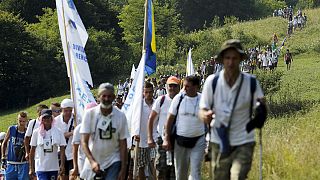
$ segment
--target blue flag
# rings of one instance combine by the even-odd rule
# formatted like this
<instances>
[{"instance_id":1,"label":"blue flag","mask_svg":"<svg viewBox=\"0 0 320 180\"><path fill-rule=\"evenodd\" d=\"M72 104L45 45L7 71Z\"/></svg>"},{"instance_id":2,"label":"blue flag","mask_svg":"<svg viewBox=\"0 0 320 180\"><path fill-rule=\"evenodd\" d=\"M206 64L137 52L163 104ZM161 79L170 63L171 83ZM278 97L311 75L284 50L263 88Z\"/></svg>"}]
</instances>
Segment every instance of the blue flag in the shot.
<instances>
[{"instance_id":1,"label":"blue flag","mask_svg":"<svg viewBox=\"0 0 320 180\"><path fill-rule=\"evenodd\" d=\"M148 1L147 6L148 6L147 11L147 24L146 43L146 59L145 70L148 75L150 75L156 72L156 48L155 31L154 14L152 0L146 0Z\"/></svg>"}]
</instances>

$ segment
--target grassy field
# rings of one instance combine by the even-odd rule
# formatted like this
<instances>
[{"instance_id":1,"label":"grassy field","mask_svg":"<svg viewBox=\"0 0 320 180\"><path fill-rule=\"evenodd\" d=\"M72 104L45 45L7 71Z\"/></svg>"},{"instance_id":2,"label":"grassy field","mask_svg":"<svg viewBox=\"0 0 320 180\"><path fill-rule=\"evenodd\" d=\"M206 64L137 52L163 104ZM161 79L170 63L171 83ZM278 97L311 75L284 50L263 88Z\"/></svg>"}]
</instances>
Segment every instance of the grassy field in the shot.
<instances>
[{"instance_id":1,"label":"grassy field","mask_svg":"<svg viewBox=\"0 0 320 180\"><path fill-rule=\"evenodd\" d=\"M272 98L280 98L287 93L293 98L308 102L312 100L315 102L310 109L282 117L269 119L263 130L263 175L264 179L300 179L320 179L320 160L319 156L320 152L320 120L320 104L316 103L320 101L320 47L320 9L316 9L306 11L308 18L308 26L301 31L296 31L292 37L288 39L284 48L289 48L294 54L294 60L291 71L286 71L284 62L280 59L279 62L279 70L284 72L281 82L281 88ZM280 39L284 37L287 25L285 21L278 18L269 18L264 20L248 22L236 25L231 28L236 29L241 29L247 33L251 33L265 41L269 41L273 32L278 32ZM17 111L6 112L0 113L0 123L1 121L0 131L5 131L9 125L15 123ZM259 148L259 144L257 143L252 169L249 175L249 179L258 179L259 175ZM64 96L50 99L40 103L48 105L54 101L61 102L62 99L69 96ZM31 118L35 118L35 105L23 110L28 111ZM206 164L204 168L203 178L208 180L208 165Z\"/></svg>"}]
</instances>

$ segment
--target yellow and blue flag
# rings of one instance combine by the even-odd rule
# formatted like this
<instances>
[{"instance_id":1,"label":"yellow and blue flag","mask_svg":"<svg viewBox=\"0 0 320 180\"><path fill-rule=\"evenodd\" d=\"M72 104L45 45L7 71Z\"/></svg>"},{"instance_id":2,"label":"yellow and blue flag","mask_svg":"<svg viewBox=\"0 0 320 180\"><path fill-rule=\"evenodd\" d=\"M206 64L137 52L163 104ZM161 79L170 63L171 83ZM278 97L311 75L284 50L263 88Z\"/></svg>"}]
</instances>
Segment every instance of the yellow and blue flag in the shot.
<instances>
[{"instance_id":1,"label":"yellow and blue flag","mask_svg":"<svg viewBox=\"0 0 320 180\"><path fill-rule=\"evenodd\" d=\"M147 0L147 23L146 42L146 59L145 70L148 75L150 75L156 72L156 48L155 31L154 14L152 0Z\"/></svg>"}]
</instances>

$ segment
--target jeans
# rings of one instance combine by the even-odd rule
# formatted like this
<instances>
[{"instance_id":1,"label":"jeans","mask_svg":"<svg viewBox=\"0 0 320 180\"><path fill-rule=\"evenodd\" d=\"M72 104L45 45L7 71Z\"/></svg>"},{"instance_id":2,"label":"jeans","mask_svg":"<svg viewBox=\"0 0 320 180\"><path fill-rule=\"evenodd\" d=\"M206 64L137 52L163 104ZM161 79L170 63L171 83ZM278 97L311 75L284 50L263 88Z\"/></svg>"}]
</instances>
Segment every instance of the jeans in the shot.
<instances>
[{"instance_id":1,"label":"jeans","mask_svg":"<svg viewBox=\"0 0 320 180\"><path fill-rule=\"evenodd\" d=\"M58 172L59 171L38 171L36 172L37 176L37 179L40 180L57 180Z\"/></svg>"},{"instance_id":2,"label":"jeans","mask_svg":"<svg viewBox=\"0 0 320 180\"><path fill-rule=\"evenodd\" d=\"M118 177L121 169L121 162L119 161L112 164L112 165L105 170L104 170L106 175L105 178L105 180L117 180Z\"/></svg>"},{"instance_id":3,"label":"jeans","mask_svg":"<svg viewBox=\"0 0 320 180\"><path fill-rule=\"evenodd\" d=\"M11 180L10 179L24 180L28 180L29 178L29 165L28 163L16 165L10 164L8 163L7 167L5 171L5 179Z\"/></svg>"},{"instance_id":4,"label":"jeans","mask_svg":"<svg viewBox=\"0 0 320 180\"><path fill-rule=\"evenodd\" d=\"M201 167L204 156L206 146L205 137L206 136L201 136L198 140L194 148L186 148L179 145L175 141L174 150L174 157L176 180L187 180L188 178L188 174L189 164L190 166L190 173L189 180L200 180L201 178Z\"/></svg>"}]
</instances>

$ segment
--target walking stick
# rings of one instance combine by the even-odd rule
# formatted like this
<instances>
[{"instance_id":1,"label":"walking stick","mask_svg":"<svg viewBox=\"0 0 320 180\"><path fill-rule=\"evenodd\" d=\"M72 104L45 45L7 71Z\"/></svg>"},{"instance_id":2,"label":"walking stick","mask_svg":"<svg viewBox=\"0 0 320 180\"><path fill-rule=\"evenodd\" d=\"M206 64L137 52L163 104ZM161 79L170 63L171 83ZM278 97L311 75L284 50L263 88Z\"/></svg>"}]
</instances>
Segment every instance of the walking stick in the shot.
<instances>
[{"instance_id":1,"label":"walking stick","mask_svg":"<svg viewBox=\"0 0 320 180\"><path fill-rule=\"evenodd\" d=\"M259 136L260 150L260 155L259 160L260 158L259 162L260 160L259 165L259 180L262 180L263 179L262 172L262 168L263 164L262 159L262 129L260 129L259 132Z\"/></svg>"},{"instance_id":2,"label":"walking stick","mask_svg":"<svg viewBox=\"0 0 320 180\"><path fill-rule=\"evenodd\" d=\"M139 171L137 165L138 161L139 147L139 142L138 140L137 144L134 149L134 160L133 164L134 162L133 171L133 179L137 179L138 175L139 175Z\"/></svg>"}]
</instances>

